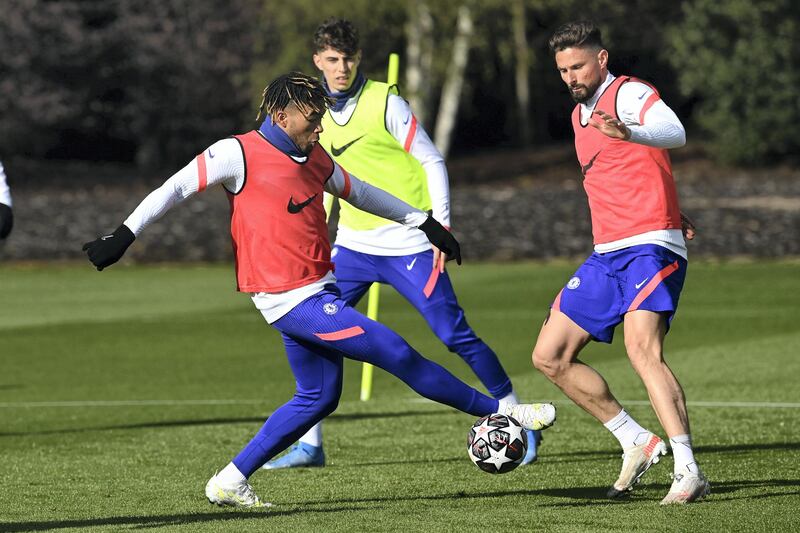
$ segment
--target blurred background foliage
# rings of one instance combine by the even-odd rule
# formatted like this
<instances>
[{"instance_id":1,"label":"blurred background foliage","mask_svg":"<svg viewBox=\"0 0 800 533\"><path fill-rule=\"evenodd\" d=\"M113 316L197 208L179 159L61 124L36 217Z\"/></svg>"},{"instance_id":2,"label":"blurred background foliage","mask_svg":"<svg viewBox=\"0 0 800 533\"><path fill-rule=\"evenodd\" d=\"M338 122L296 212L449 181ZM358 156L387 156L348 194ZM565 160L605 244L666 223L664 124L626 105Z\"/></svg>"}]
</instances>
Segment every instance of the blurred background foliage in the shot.
<instances>
[{"instance_id":1,"label":"blurred background foliage","mask_svg":"<svg viewBox=\"0 0 800 533\"><path fill-rule=\"evenodd\" d=\"M466 13L471 20L468 59L459 82L458 117L450 140L452 154L569 142L572 136L568 116L572 105L545 44L554 29L579 15L600 23L614 73L635 75L653 82L669 104L721 162L756 165L798 153L798 137L790 129L800 116L797 29L800 4L791 0L689 0L667 3L657 0L616 1L540 0L294 0L290 2L271 0L4 0L0 33L0 156L127 162L142 168L175 167L216 139L254 127L255 110L264 86L275 76L292 68L312 73L312 32L328 16L348 17L360 28L363 53L362 70L368 76L384 80L387 55L394 51L401 55L400 93L409 98L429 133L434 131L446 79L451 78L458 19Z\"/></svg>"}]
</instances>

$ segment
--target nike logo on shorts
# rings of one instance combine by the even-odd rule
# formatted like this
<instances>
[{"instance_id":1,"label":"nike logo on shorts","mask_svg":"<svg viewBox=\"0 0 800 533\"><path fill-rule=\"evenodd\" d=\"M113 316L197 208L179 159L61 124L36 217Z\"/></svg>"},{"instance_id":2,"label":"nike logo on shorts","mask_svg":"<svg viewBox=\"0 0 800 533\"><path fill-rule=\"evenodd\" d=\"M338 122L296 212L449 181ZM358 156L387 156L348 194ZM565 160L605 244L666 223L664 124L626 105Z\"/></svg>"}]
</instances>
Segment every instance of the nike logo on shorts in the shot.
<instances>
[{"instance_id":1,"label":"nike logo on shorts","mask_svg":"<svg viewBox=\"0 0 800 533\"><path fill-rule=\"evenodd\" d=\"M649 278L650 277L646 278L639 283L634 285L637 290L641 288L641 287Z\"/></svg>"},{"instance_id":2,"label":"nike logo on shorts","mask_svg":"<svg viewBox=\"0 0 800 533\"><path fill-rule=\"evenodd\" d=\"M417 259L418 258L414 258L411 263L406 265L407 270L410 271L412 270L414 266Z\"/></svg>"}]
</instances>

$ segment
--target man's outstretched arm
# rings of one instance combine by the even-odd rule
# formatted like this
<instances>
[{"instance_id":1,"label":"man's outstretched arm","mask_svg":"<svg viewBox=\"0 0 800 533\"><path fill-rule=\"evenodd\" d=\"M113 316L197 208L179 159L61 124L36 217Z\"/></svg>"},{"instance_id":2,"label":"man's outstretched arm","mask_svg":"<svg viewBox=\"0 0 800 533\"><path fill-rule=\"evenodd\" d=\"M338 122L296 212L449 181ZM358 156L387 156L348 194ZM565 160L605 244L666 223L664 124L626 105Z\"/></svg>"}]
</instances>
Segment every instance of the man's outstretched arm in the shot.
<instances>
[{"instance_id":1,"label":"man's outstretched arm","mask_svg":"<svg viewBox=\"0 0 800 533\"><path fill-rule=\"evenodd\" d=\"M370 213L408 226L415 227L424 232L432 244L461 265L460 246L451 233L432 217L423 211L413 207L400 199L383 190L368 184L349 174L336 163L332 177L326 182L326 191L346 201L357 208Z\"/></svg>"},{"instance_id":2,"label":"man's outstretched arm","mask_svg":"<svg viewBox=\"0 0 800 533\"><path fill-rule=\"evenodd\" d=\"M114 232L84 244L83 249L92 263L99 271L119 261L138 235L150 224L165 214L169 209L193 195L204 190L209 186L220 183L233 192L237 192L244 181L244 161L240 146L235 139L225 139L216 143L199 155L192 161L165 181L163 185L149 194Z\"/></svg>"}]
</instances>

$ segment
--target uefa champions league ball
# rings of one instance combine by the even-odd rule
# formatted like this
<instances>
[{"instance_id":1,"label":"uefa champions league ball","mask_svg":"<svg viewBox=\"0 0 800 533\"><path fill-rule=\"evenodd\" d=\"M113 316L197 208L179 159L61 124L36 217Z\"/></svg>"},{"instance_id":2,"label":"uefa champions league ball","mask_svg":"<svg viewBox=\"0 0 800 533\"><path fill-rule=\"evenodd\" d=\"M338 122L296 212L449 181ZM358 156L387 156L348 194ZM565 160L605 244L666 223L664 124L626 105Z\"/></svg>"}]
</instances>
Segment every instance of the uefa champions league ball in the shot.
<instances>
[{"instance_id":1,"label":"uefa champions league ball","mask_svg":"<svg viewBox=\"0 0 800 533\"><path fill-rule=\"evenodd\" d=\"M478 419L473 425L468 434L467 451L470 458L477 467L486 472L494 474L508 473L519 465L525 456L528 444L525 430L514 418L496 413Z\"/></svg>"}]
</instances>

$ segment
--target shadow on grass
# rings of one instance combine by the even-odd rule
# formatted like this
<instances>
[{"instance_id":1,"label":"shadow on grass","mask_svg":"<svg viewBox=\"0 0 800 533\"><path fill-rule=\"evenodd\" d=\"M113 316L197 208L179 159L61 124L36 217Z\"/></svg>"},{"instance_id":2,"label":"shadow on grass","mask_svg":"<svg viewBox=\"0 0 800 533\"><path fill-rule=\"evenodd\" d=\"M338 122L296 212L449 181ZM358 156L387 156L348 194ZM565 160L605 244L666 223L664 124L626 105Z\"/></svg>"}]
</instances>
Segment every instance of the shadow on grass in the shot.
<instances>
[{"instance_id":1,"label":"shadow on grass","mask_svg":"<svg viewBox=\"0 0 800 533\"><path fill-rule=\"evenodd\" d=\"M795 451L800 450L800 442L765 442L760 443L696 446L693 451L702 458L703 455L737 453L744 453L762 451ZM555 463L569 463L611 459L620 459L621 453L619 449L606 448L600 449L550 453L546 450L542 454L543 461Z\"/></svg>"},{"instance_id":2,"label":"shadow on grass","mask_svg":"<svg viewBox=\"0 0 800 533\"><path fill-rule=\"evenodd\" d=\"M648 492L659 491L658 498L627 498L611 500L606 497L607 486L551 488L494 492L467 493L463 491L454 493L424 496L401 496L397 495L367 498L343 498L324 501L305 501L292 504L295 509L279 510L244 510L147 516L113 517L89 519L0 523L0 532L22 532L105 526L130 526L138 528L150 528L206 522L221 522L233 520L260 520L309 513L330 513L375 510L375 504L405 502L434 501L448 501L466 499L482 500L515 496L522 496L560 498L570 500L562 502L540 502L536 505L544 507L582 507L658 501L669 488L668 484L656 483L645 486ZM757 499L795 495L800 494L799 490L784 490L790 487L800 487L800 479L771 479L767 480L735 480L712 483L712 495L701 504L723 503L735 499ZM721 496L758 488L759 494L744 494L740 496Z\"/></svg>"},{"instance_id":3,"label":"shadow on grass","mask_svg":"<svg viewBox=\"0 0 800 533\"><path fill-rule=\"evenodd\" d=\"M721 503L733 500L744 499L749 500L800 495L800 479L739 480L717 481L711 479L711 495L701 502L705 504ZM659 501L669 491L670 483L645 483L641 488L618 499L612 500L605 497L608 487L552 488L539 490L540 494L554 497L567 498L573 501L551 503L547 505L554 507L585 507L600 504L614 504L650 501ZM654 499L648 495L655 491L659 495ZM735 494L742 491L748 491L742 494Z\"/></svg>"},{"instance_id":4,"label":"shadow on grass","mask_svg":"<svg viewBox=\"0 0 800 533\"><path fill-rule=\"evenodd\" d=\"M186 427L212 425L230 425L250 423L264 423L267 418L253 417L243 417L239 418L220 418L193 420L181 420L137 423L95 427L77 428L69 428L54 430L15 432L0 432L0 438L45 435L65 434L100 431L147 429L178 427ZM327 418L327 422L362 420L420 416L435 416L455 412L451 410L426 410L422 411L381 412L342 414L334 414Z\"/></svg>"},{"instance_id":5,"label":"shadow on grass","mask_svg":"<svg viewBox=\"0 0 800 533\"><path fill-rule=\"evenodd\" d=\"M770 443L756 443L740 444L697 446L693 447L696 454L705 454L754 451L785 450L800 450L800 442L774 442Z\"/></svg>"},{"instance_id":6,"label":"shadow on grass","mask_svg":"<svg viewBox=\"0 0 800 533\"><path fill-rule=\"evenodd\" d=\"M362 511L367 509L355 507L348 508L320 509L306 509L300 508L285 510L255 510L231 509L214 512L143 516L113 517L86 519L43 521L17 522L0 523L0 532L23 532L108 526L118 526L127 528L152 528L183 525L198 523L223 522L237 520L268 520L281 517L311 513L328 513Z\"/></svg>"}]
</instances>

